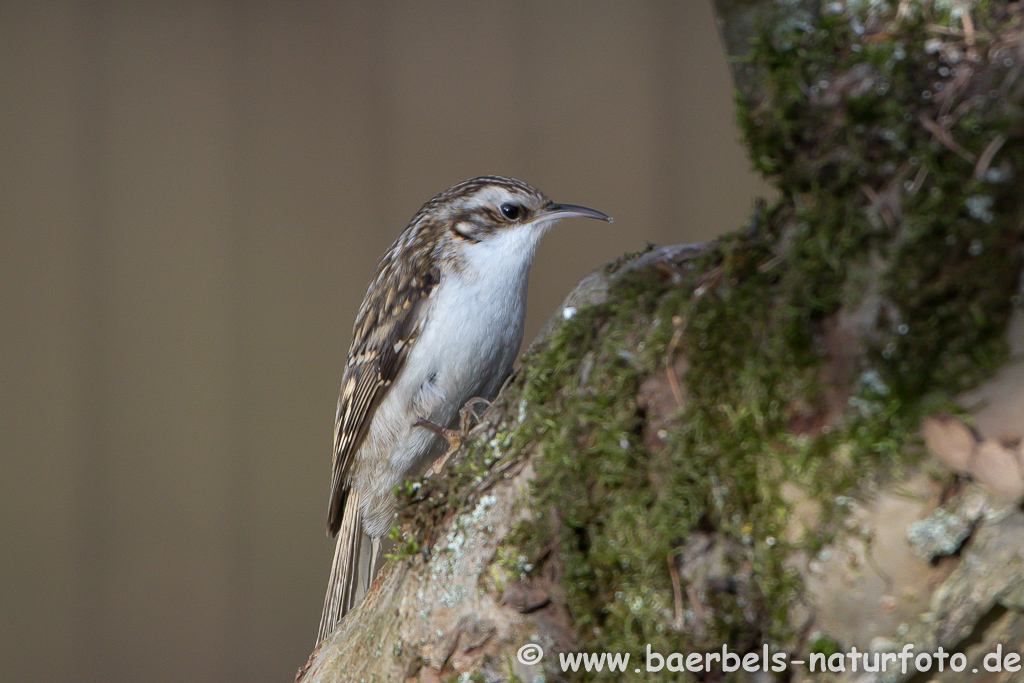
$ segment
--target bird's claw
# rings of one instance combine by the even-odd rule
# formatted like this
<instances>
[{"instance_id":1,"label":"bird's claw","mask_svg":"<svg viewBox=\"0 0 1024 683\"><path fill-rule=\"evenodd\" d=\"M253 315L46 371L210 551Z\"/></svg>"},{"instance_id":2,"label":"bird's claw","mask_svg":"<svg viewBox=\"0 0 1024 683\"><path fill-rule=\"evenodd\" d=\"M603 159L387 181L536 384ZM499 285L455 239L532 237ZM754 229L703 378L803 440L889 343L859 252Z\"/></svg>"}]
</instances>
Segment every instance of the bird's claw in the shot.
<instances>
[{"instance_id":1,"label":"bird's claw","mask_svg":"<svg viewBox=\"0 0 1024 683\"><path fill-rule=\"evenodd\" d=\"M476 406L481 405L485 405L485 411L490 408L491 402L485 399L479 397L475 397L468 400L459 412L460 418L460 430L463 437L466 437L472 427L471 422L475 420L479 422L481 418L476 412Z\"/></svg>"},{"instance_id":2,"label":"bird's claw","mask_svg":"<svg viewBox=\"0 0 1024 683\"><path fill-rule=\"evenodd\" d=\"M463 442L468 435L471 428L471 422L479 419L475 410L476 406L482 404L489 408L491 403L483 398L473 397L459 410L460 420L460 425L459 429L444 428L425 418L419 417L414 426L424 427L445 439L448 443L448 447L444 454L435 460L424 475L428 477L439 473L451 455L459 450Z\"/></svg>"}]
</instances>

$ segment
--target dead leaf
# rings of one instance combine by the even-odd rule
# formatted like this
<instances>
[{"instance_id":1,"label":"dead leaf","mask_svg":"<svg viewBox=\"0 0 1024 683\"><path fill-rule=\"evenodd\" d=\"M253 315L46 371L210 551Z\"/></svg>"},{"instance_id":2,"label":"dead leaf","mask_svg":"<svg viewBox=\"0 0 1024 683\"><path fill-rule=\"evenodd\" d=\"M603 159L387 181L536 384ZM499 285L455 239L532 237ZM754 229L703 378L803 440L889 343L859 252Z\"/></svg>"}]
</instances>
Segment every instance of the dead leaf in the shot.
<instances>
[{"instance_id":1,"label":"dead leaf","mask_svg":"<svg viewBox=\"0 0 1024 683\"><path fill-rule=\"evenodd\" d=\"M922 435L928 449L953 471L959 473L965 473L970 470L972 458L977 447L978 441L970 427L960 419L947 415L938 415L926 419L922 427Z\"/></svg>"},{"instance_id":2,"label":"dead leaf","mask_svg":"<svg viewBox=\"0 0 1024 683\"><path fill-rule=\"evenodd\" d=\"M971 464L971 474L980 483L986 486L999 497L1007 501L1017 501L1024 497L1024 465L1022 465L1022 454L1019 447L1010 447L994 439L987 439L978 446Z\"/></svg>"}]
</instances>

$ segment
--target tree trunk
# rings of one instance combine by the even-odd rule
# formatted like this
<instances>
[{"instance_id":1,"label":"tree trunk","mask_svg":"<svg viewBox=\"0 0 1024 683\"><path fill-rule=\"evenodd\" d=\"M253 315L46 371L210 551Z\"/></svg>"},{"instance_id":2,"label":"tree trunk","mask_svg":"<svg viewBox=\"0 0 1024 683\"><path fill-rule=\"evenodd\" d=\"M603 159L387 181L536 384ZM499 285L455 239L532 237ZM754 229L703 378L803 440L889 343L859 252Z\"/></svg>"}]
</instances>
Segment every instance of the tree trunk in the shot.
<instances>
[{"instance_id":1,"label":"tree trunk","mask_svg":"<svg viewBox=\"0 0 1024 683\"><path fill-rule=\"evenodd\" d=\"M440 475L407 488L396 557L383 570L369 595L298 673L302 681L613 680L960 681L991 671L986 681L1018 681L1024 642L1024 362L1021 268L1024 233L1024 10L1021 3L826 3L818 9L777 2L721 3L718 8L739 88L739 115L754 164L780 189L777 202L757 208L748 225L709 244L654 249L607 266L581 282L530 349L518 372ZM624 676L594 670L596 659L564 668L566 654L629 654Z\"/></svg>"}]
</instances>

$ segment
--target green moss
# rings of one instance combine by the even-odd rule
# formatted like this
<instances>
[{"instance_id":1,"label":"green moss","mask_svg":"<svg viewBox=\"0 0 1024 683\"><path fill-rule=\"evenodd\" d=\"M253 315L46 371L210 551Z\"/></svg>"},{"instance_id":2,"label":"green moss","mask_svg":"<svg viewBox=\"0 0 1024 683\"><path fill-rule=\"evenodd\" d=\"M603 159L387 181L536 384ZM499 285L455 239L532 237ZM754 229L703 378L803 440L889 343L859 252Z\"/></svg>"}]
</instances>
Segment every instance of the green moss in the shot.
<instances>
[{"instance_id":1,"label":"green moss","mask_svg":"<svg viewBox=\"0 0 1024 683\"><path fill-rule=\"evenodd\" d=\"M948 10L925 9L900 19L874 2L857 17L826 15L813 30L798 22L778 24L755 45L751 60L761 72L756 100L741 98L739 116L755 165L778 185L781 198L758 220L758 229L726 235L691 268L674 275L644 270L619 279L605 304L582 309L524 361L523 369L501 399L504 417L491 440L473 443L443 485L418 495L418 513L428 529L452 511L464 509L494 470L536 454L532 509L538 513L508 540L499 564L508 572L527 575L535 562L557 562L581 649L629 652L640 662L647 644L660 653L759 648L763 642L798 652L835 650L835 642L802 643L788 612L800 599L801 582L785 562L794 549L786 533L791 507L781 494L782 484L793 482L821 505L823 526L799 542L813 552L829 541L845 497L902 474L922 451L916 435L920 418L993 371L1005 358L1003 335L1018 280L1024 220L1020 181L1024 168L1024 118L1020 90L995 101L988 94L1001 83L1002 67L979 63L975 76L957 84L929 25L951 22ZM670 567L698 534L722 547L718 565L731 584L684 576L677 595ZM681 404L655 413L638 399L646 383L664 381L680 356L689 368L678 380ZM1001 7L975 6L975 26L998 27ZM976 161L1002 139L987 173ZM975 48L984 56L988 35L979 31ZM942 135L925 122L941 122Z\"/></svg>"},{"instance_id":2,"label":"green moss","mask_svg":"<svg viewBox=\"0 0 1024 683\"><path fill-rule=\"evenodd\" d=\"M641 653L645 643L663 652L711 649L723 641L740 648L764 642L798 647L786 610L799 599L799 584L784 564L789 506L778 493L783 482L797 482L822 503L826 520L843 512L835 501L872 483L896 476L921 452L916 434L921 415L991 372L1005 357L1002 338L1020 268L1021 203L1015 183L973 178L976 160L998 135L1017 143L1000 155L1001 173L1022 173L1020 103L989 102L986 83L972 83L955 97L966 120L950 145L921 121L940 121L948 109L939 96L921 98L946 71L924 42L935 37L926 27L942 17L922 13L896 26L896 37L858 35L849 17L824 17L818 29L765 37L754 50L769 89L757 109L743 108L740 115L756 166L777 182L783 196L756 237L741 232L721 239L705 270L715 274L697 298L693 278L675 287L648 275L626 281L608 304L579 315L528 362L522 389L534 412L517 432L519 444L543 443L535 492L537 509L557 509L555 529L538 519L532 538L559 537L570 611L587 647ZM668 564L695 531L731 540L726 560L751 585L705 595L714 622L701 633L673 630L673 592ZM652 453L643 434L644 413L634 400L642 381L663 371L672 338L679 336L676 350L689 360L684 405L673 417L663 445ZM827 339L827 326L865 307L875 313L851 326L853 349ZM828 525L802 542L812 549L827 541ZM834 416L824 408L831 394L847 405ZM833 84L846 75L847 83L831 102ZM845 375L828 365L849 365Z\"/></svg>"},{"instance_id":3,"label":"green moss","mask_svg":"<svg viewBox=\"0 0 1024 683\"><path fill-rule=\"evenodd\" d=\"M737 648L792 641L786 608L798 598L796 577L785 569L787 505L778 492L782 480L803 480L831 497L856 485L860 470L874 471L875 460L892 453L869 434L854 434L855 420L845 429L808 440L792 439L793 406L814 397L820 389L812 322L804 308L785 304L778 297L784 282L760 267L774 258L767 242L734 237L723 242L715 254L717 284L693 298L694 278L678 287L650 278L628 281L610 297L615 303L589 311L588 316L570 324L530 361L522 381L534 394L533 432L521 427L527 443L541 441L545 450L537 465L536 508L558 510L558 528L547 527L543 516L528 537L541 547L553 535L559 538L570 611L587 645L641 656L646 643L661 652L712 650L721 642ZM749 584L738 589L707 592L701 607L714 615L699 638L672 630L674 596L668 565L694 531L714 534L733 543L725 561L737 576L749 576ZM645 445L643 410L633 401L643 380L664 371L666 354L678 330L683 332L679 349L691 363L686 378L686 405L675 412L662 447L653 452ZM856 436L868 437L843 467L825 463L831 448ZM592 355L587 382L578 381L585 355ZM558 425L558 433L544 433L548 425Z\"/></svg>"},{"instance_id":4,"label":"green moss","mask_svg":"<svg viewBox=\"0 0 1024 683\"><path fill-rule=\"evenodd\" d=\"M918 395L930 385L961 388L976 381L998 363L1004 353L1000 333L1008 318L1010 297L1020 272L1021 207L1018 186L1024 162L1021 95L997 89L1011 63L980 66L981 75L966 83L956 81L957 69L970 68L953 59L969 49L953 44L946 50L931 27L951 23L951 9L937 5L897 21L883 13L873 15L877 33L856 35L873 17L823 16L820 30L788 32L784 38L762 39L752 61L763 66L765 97L757 107L740 106L740 119L757 166L777 181L798 225L815 238L797 234L791 258L816 261L827 276L802 280L806 303L830 306L828 293L870 252L884 260L882 297L885 308L875 342L877 364L899 395ZM999 26L1001 8L982 4L973 12L974 24L990 28L990 33L978 32L973 50L984 54ZM886 215L867 222L866 193L899 197ZM984 173L976 169L977 159L1002 139L997 161ZM845 96L841 104L826 103L838 88ZM940 123L949 130L948 141L934 131ZM859 83L847 77L860 72Z\"/></svg>"}]
</instances>

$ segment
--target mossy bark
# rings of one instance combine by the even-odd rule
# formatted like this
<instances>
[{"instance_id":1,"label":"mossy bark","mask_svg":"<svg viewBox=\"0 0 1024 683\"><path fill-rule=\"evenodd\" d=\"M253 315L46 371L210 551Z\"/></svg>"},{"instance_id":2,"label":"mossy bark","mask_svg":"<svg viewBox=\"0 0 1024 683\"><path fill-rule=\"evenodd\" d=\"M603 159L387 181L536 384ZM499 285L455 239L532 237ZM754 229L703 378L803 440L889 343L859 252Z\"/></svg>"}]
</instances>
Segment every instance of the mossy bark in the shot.
<instances>
[{"instance_id":1,"label":"mossy bark","mask_svg":"<svg viewBox=\"0 0 1024 683\"><path fill-rule=\"evenodd\" d=\"M987 672L997 643L1003 654L1024 653L1024 455L1019 442L1024 429L1024 324L1019 324L1024 218L1024 8L1015 3L925 3L749 3L721 12L740 90L738 110L755 165L780 188L778 201L758 208L748 225L709 244L657 249L612 263L580 284L524 358L523 365L441 475L407 488L397 554L364 602L313 655L299 678L308 681L615 679L614 673L562 672L558 653L629 653L628 680L865 680L864 660L849 657L854 649L888 665L869 680L966 680L975 668L997 681L1021 680L1019 671ZM944 671L915 672L916 654L945 652ZM546 655L536 663L517 656L522 646L536 643ZM759 671L726 671L730 664L755 660ZM725 648L744 660L703 659ZM896 654L914 654L905 673ZM811 673L812 660L831 671Z\"/></svg>"}]
</instances>

